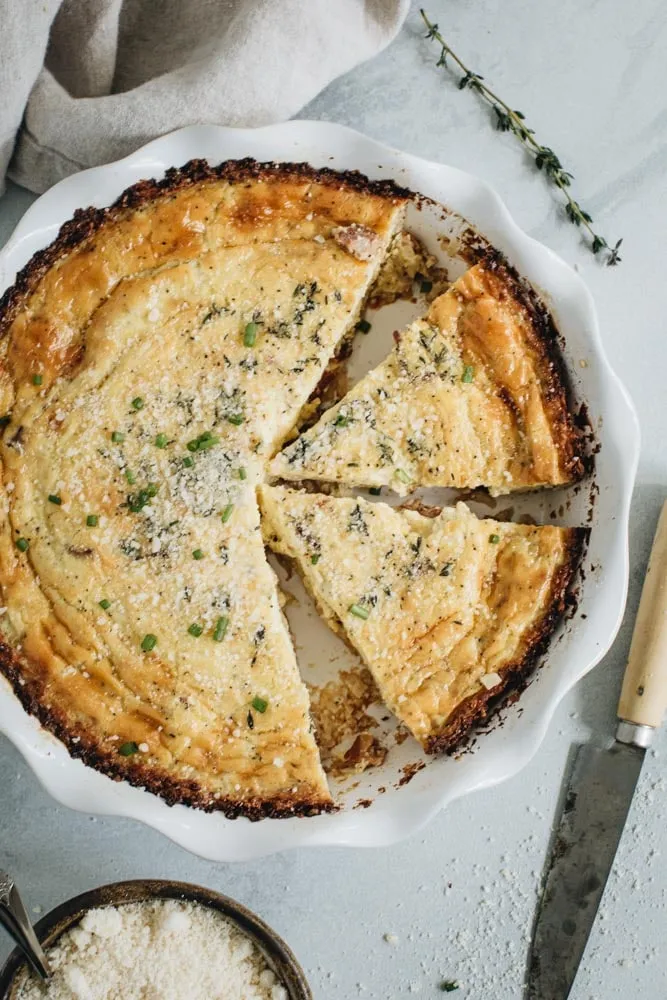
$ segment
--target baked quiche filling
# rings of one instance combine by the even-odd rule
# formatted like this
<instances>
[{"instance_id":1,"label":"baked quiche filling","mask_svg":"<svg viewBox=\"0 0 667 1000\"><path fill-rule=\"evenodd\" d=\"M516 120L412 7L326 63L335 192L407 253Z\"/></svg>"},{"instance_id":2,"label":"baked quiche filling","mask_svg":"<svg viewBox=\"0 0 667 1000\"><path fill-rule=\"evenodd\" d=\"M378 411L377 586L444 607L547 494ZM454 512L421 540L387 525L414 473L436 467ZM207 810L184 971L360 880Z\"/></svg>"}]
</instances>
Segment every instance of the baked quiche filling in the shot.
<instances>
[{"instance_id":1,"label":"baked quiche filling","mask_svg":"<svg viewBox=\"0 0 667 1000\"><path fill-rule=\"evenodd\" d=\"M390 358L289 446L357 324L368 297L396 295L422 265L417 242L401 235L408 193L387 182L306 167L238 161L214 167L196 160L158 182L140 181L108 209L79 211L50 247L35 256L0 302L0 393L2 480L0 531L0 667L27 709L89 764L175 801L253 818L315 813L333 806L274 572L266 558L265 543L294 558L330 625L344 632L371 669L387 704L429 750L444 748L483 711L489 679L525 667L560 612L581 537L574 531L479 521L462 505L433 519L378 504L308 495L264 484L273 476L390 486L398 493L418 485L485 485L494 492L570 481L580 471L561 382L530 315L501 267L479 265L432 302L428 316L405 331Z\"/></svg>"},{"instance_id":2,"label":"baked quiche filling","mask_svg":"<svg viewBox=\"0 0 667 1000\"><path fill-rule=\"evenodd\" d=\"M291 481L308 479L342 483L351 486L386 486L403 496L419 485L464 488L487 487L492 495L541 486L559 485L580 477L582 464L574 449L575 436L558 373L535 329L535 319L503 266L480 264L470 269L445 293L434 300L426 316L404 329L388 359L366 376L313 426L275 458L270 467L274 476Z\"/></svg>"}]
</instances>

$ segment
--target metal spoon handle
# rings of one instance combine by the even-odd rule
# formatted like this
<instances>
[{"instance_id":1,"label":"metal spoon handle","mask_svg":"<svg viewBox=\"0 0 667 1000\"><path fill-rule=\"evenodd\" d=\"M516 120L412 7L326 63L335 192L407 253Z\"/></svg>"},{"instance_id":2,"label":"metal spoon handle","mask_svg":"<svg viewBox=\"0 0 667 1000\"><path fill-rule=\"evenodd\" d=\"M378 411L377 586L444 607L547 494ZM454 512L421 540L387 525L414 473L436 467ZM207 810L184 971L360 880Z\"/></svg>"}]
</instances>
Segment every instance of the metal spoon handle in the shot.
<instances>
[{"instance_id":1,"label":"metal spoon handle","mask_svg":"<svg viewBox=\"0 0 667 1000\"><path fill-rule=\"evenodd\" d=\"M51 971L47 959L34 931L13 879L6 873L0 870L0 922L14 939L40 977L45 980L50 977Z\"/></svg>"}]
</instances>

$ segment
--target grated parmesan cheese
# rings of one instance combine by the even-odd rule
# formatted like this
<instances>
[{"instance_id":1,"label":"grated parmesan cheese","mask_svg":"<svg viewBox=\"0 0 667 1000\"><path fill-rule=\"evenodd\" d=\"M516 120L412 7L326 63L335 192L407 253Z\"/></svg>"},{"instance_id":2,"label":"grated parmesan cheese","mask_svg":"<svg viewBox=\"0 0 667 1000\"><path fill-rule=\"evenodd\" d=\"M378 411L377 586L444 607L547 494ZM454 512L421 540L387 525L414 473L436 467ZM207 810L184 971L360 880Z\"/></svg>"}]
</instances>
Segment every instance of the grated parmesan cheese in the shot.
<instances>
[{"instance_id":1,"label":"grated parmesan cheese","mask_svg":"<svg viewBox=\"0 0 667 1000\"><path fill-rule=\"evenodd\" d=\"M17 1000L183 1000L288 1000L288 995L258 949L250 939L216 911L197 904L172 900L158 900L89 910L78 925L63 935L47 954L54 973L46 988L32 973L23 972L12 996Z\"/></svg>"}]
</instances>

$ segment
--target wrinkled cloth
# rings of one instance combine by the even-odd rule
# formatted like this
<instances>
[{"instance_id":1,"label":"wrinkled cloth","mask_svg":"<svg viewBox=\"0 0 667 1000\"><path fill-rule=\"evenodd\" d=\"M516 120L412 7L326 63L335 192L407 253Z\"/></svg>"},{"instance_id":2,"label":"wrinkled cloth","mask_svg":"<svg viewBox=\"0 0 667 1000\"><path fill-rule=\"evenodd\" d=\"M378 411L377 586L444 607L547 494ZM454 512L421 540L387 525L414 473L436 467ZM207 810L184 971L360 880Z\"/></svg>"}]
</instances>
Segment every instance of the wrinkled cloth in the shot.
<instances>
[{"instance_id":1,"label":"wrinkled cloth","mask_svg":"<svg viewBox=\"0 0 667 1000\"><path fill-rule=\"evenodd\" d=\"M14 181L38 193L77 170L123 157L150 139L190 123L210 123L250 127L288 119L332 80L378 52L394 38L409 10L409 0L0 0L0 191L7 173Z\"/></svg>"}]
</instances>

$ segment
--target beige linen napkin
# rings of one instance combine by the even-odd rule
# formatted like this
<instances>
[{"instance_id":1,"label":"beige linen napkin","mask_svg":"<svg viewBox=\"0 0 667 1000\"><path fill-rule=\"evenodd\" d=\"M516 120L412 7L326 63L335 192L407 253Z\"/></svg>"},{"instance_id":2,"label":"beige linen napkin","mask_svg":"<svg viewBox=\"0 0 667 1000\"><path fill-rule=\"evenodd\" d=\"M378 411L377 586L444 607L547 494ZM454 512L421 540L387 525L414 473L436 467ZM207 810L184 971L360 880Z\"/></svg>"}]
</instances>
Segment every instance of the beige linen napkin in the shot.
<instances>
[{"instance_id":1,"label":"beige linen napkin","mask_svg":"<svg viewBox=\"0 0 667 1000\"><path fill-rule=\"evenodd\" d=\"M336 77L377 53L393 39L409 9L409 0L0 0L0 191L6 174L37 193L77 170L124 156L151 138L187 124L211 122L235 126L257 126L289 118Z\"/></svg>"}]
</instances>

